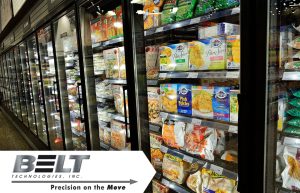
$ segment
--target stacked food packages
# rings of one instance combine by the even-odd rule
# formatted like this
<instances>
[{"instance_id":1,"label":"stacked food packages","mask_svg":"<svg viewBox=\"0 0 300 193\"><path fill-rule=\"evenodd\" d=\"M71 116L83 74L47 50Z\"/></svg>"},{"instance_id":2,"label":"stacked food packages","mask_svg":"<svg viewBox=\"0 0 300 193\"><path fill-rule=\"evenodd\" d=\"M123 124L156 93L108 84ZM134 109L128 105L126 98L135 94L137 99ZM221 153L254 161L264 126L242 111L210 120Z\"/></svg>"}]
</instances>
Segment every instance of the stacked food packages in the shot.
<instances>
[{"instance_id":1,"label":"stacked food packages","mask_svg":"<svg viewBox=\"0 0 300 193\"><path fill-rule=\"evenodd\" d=\"M101 15L94 19L90 21L92 43L94 44L105 41L117 38L123 36L123 32L122 13L122 7L120 6L114 10L110 11L105 15Z\"/></svg>"},{"instance_id":2,"label":"stacked food packages","mask_svg":"<svg viewBox=\"0 0 300 193\"><path fill-rule=\"evenodd\" d=\"M239 0L145 0L144 7L144 28L147 29L180 21L207 14L216 11L235 7L239 6Z\"/></svg>"}]
</instances>

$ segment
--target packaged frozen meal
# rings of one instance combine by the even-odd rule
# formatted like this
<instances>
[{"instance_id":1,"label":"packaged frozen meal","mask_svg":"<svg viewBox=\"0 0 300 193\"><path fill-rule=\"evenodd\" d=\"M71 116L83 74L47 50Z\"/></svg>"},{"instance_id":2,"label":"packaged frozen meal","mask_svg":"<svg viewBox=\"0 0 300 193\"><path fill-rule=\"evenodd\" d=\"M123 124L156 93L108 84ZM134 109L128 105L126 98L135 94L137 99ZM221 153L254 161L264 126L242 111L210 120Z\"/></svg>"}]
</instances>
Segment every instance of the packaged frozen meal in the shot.
<instances>
[{"instance_id":1,"label":"packaged frozen meal","mask_svg":"<svg viewBox=\"0 0 300 193\"><path fill-rule=\"evenodd\" d=\"M288 121L287 122L288 125L296 127L299 127L300 130L300 118L295 118L293 119L292 119Z\"/></svg>"},{"instance_id":2,"label":"packaged frozen meal","mask_svg":"<svg viewBox=\"0 0 300 193\"><path fill-rule=\"evenodd\" d=\"M204 159L210 160L214 160L214 152L217 145L217 133L215 129L210 128L206 127L196 124L188 124L186 128L185 137L185 150L190 153L196 155L197 155Z\"/></svg>"},{"instance_id":3,"label":"packaged frozen meal","mask_svg":"<svg viewBox=\"0 0 300 193\"><path fill-rule=\"evenodd\" d=\"M159 124L163 123L162 122L160 115L160 88L158 87L149 87L147 88L148 92L148 106L149 122Z\"/></svg>"},{"instance_id":4,"label":"packaged frozen meal","mask_svg":"<svg viewBox=\"0 0 300 193\"><path fill-rule=\"evenodd\" d=\"M192 112L193 116L201 117L206 118L213 118L213 105L212 101L214 89L213 88L213 87L194 86L192 86L192 87Z\"/></svg>"},{"instance_id":5,"label":"packaged frozen meal","mask_svg":"<svg viewBox=\"0 0 300 193\"><path fill-rule=\"evenodd\" d=\"M296 127L288 127L284 129L284 133L295 135L300 136L300 128Z\"/></svg>"},{"instance_id":6,"label":"packaged frozen meal","mask_svg":"<svg viewBox=\"0 0 300 193\"><path fill-rule=\"evenodd\" d=\"M229 122L230 116L230 88L228 87L214 87L213 104L213 109L214 119L219 120L225 121Z\"/></svg>"},{"instance_id":7,"label":"packaged frozen meal","mask_svg":"<svg viewBox=\"0 0 300 193\"><path fill-rule=\"evenodd\" d=\"M116 15L110 15L112 16L107 16L107 33L108 39L113 39L117 37L117 31L115 26L116 18L117 20Z\"/></svg>"},{"instance_id":8,"label":"packaged frozen meal","mask_svg":"<svg viewBox=\"0 0 300 193\"><path fill-rule=\"evenodd\" d=\"M176 18L176 13L173 9L175 6L176 8L176 1L178 0L165 0L164 3L164 4L161 16L161 25L163 25L175 22Z\"/></svg>"},{"instance_id":9,"label":"packaged frozen meal","mask_svg":"<svg viewBox=\"0 0 300 193\"><path fill-rule=\"evenodd\" d=\"M93 58L94 70L94 74L96 75L103 74L103 71L106 70L106 67L104 59L103 52L99 52L101 53L97 53L93 54Z\"/></svg>"},{"instance_id":10,"label":"packaged frozen meal","mask_svg":"<svg viewBox=\"0 0 300 193\"><path fill-rule=\"evenodd\" d=\"M278 131L282 131L287 117L286 115L287 115L286 111L287 105L287 99L285 98L279 98L278 101L278 114L277 129ZM294 103L293 101L292 103Z\"/></svg>"},{"instance_id":11,"label":"packaged frozen meal","mask_svg":"<svg viewBox=\"0 0 300 193\"><path fill-rule=\"evenodd\" d=\"M156 79L158 78L159 64L159 46L147 46L145 50L146 63L147 79Z\"/></svg>"},{"instance_id":12,"label":"packaged frozen meal","mask_svg":"<svg viewBox=\"0 0 300 193\"><path fill-rule=\"evenodd\" d=\"M161 84L160 87L161 105L161 110L164 111L172 113L177 113L177 85L175 84Z\"/></svg>"},{"instance_id":13,"label":"packaged frozen meal","mask_svg":"<svg viewBox=\"0 0 300 193\"><path fill-rule=\"evenodd\" d=\"M231 90L230 93L230 122L235 123L239 122L238 121L239 106L238 101L238 95L239 91Z\"/></svg>"},{"instance_id":14,"label":"packaged frozen meal","mask_svg":"<svg viewBox=\"0 0 300 193\"><path fill-rule=\"evenodd\" d=\"M192 18L194 16L194 12L198 2L198 0L177 0L178 3L177 4L178 9L176 13L176 21L179 21Z\"/></svg>"},{"instance_id":15,"label":"packaged frozen meal","mask_svg":"<svg viewBox=\"0 0 300 193\"><path fill-rule=\"evenodd\" d=\"M118 37L122 37L123 35L123 23L122 14L123 16L122 11L122 6L118 6L115 10L116 15L116 19L117 25L115 25L116 29L116 36Z\"/></svg>"},{"instance_id":16,"label":"packaged frozen meal","mask_svg":"<svg viewBox=\"0 0 300 193\"><path fill-rule=\"evenodd\" d=\"M178 84L177 87L177 103L178 113L190 115L192 115L192 86L188 84Z\"/></svg>"},{"instance_id":17,"label":"packaged frozen meal","mask_svg":"<svg viewBox=\"0 0 300 193\"><path fill-rule=\"evenodd\" d=\"M189 66L190 70L220 70L225 69L227 65L226 50L226 42L224 37L213 37L215 38L211 38L203 39L198 41L194 41L189 43L189 58L190 58L189 62Z\"/></svg>"},{"instance_id":18,"label":"packaged frozen meal","mask_svg":"<svg viewBox=\"0 0 300 193\"><path fill-rule=\"evenodd\" d=\"M285 162L286 166L284 170L281 175L282 179L282 186L285 188L292 190L300 190L300 164L299 160L300 156L300 149L298 148L287 146L284 149L283 157L284 157Z\"/></svg>"},{"instance_id":19,"label":"packaged frozen meal","mask_svg":"<svg viewBox=\"0 0 300 193\"><path fill-rule=\"evenodd\" d=\"M149 6L144 6L144 17L143 15L144 21L144 29L146 30L151 28L160 26L161 20L161 14L159 14L160 10L161 9L153 4Z\"/></svg>"},{"instance_id":20,"label":"packaged frozen meal","mask_svg":"<svg viewBox=\"0 0 300 193\"><path fill-rule=\"evenodd\" d=\"M293 106L297 108L300 108L300 99L299 98L295 98L293 99L288 102L288 103Z\"/></svg>"},{"instance_id":21,"label":"packaged frozen meal","mask_svg":"<svg viewBox=\"0 0 300 193\"><path fill-rule=\"evenodd\" d=\"M199 16L200 15L204 15L213 11L214 11L214 4L215 0L199 0L198 6L197 6L195 11L195 15Z\"/></svg>"},{"instance_id":22,"label":"packaged frozen meal","mask_svg":"<svg viewBox=\"0 0 300 193\"><path fill-rule=\"evenodd\" d=\"M183 122L177 122L170 120L165 120L162 129L162 136L164 143L170 147L181 149L184 147L184 137L186 124Z\"/></svg>"},{"instance_id":23,"label":"packaged frozen meal","mask_svg":"<svg viewBox=\"0 0 300 193\"><path fill-rule=\"evenodd\" d=\"M161 136L151 133L150 134L150 139L151 157L151 162L153 166L156 170L161 171L162 169L162 165L164 153L160 151L160 150L163 140Z\"/></svg>"},{"instance_id":24,"label":"packaged frozen meal","mask_svg":"<svg viewBox=\"0 0 300 193\"><path fill-rule=\"evenodd\" d=\"M155 180L154 181L153 179L152 184L153 193L169 193L169 188Z\"/></svg>"},{"instance_id":25,"label":"packaged frozen meal","mask_svg":"<svg viewBox=\"0 0 300 193\"><path fill-rule=\"evenodd\" d=\"M300 117L300 109L296 108L294 108L289 110L288 109L287 114L289 114L291 116L296 117Z\"/></svg>"},{"instance_id":26,"label":"packaged frozen meal","mask_svg":"<svg viewBox=\"0 0 300 193\"><path fill-rule=\"evenodd\" d=\"M103 53L105 63L107 68L106 72L106 76L107 78L118 79L119 77L119 50L118 48L114 48L112 49L104 50Z\"/></svg>"},{"instance_id":27,"label":"packaged frozen meal","mask_svg":"<svg viewBox=\"0 0 300 193\"><path fill-rule=\"evenodd\" d=\"M231 8L239 6L239 1L241 0L215 0L215 9L218 10Z\"/></svg>"},{"instance_id":28,"label":"packaged frozen meal","mask_svg":"<svg viewBox=\"0 0 300 193\"><path fill-rule=\"evenodd\" d=\"M299 70L300 68L300 61L291 61L293 62L289 62L285 63L285 69L290 70Z\"/></svg>"},{"instance_id":29,"label":"packaged frozen meal","mask_svg":"<svg viewBox=\"0 0 300 193\"><path fill-rule=\"evenodd\" d=\"M118 85L112 85L112 90L114 98L114 102L115 106L117 112L123 115L124 115L124 109L125 111L124 105L124 101L123 90L122 86Z\"/></svg>"},{"instance_id":30,"label":"packaged frozen meal","mask_svg":"<svg viewBox=\"0 0 300 193\"><path fill-rule=\"evenodd\" d=\"M103 139L104 143L109 144L111 144L111 129L106 127L104 127Z\"/></svg>"},{"instance_id":31,"label":"packaged frozen meal","mask_svg":"<svg viewBox=\"0 0 300 193\"><path fill-rule=\"evenodd\" d=\"M119 50L119 58L118 56L119 60L119 77L122 79L126 79L126 64L125 55L125 51L124 47L120 47L118 48Z\"/></svg>"},{"instance_id":32,"label":"packaged frozen meal","mask_svg":"<svg viewBox=\"0 0 300 193\"><path fill-rule=\"evenodd\" d=\"M91 20L90 24L91 32L91 36L92 44L94 44L100 42L102 40L101 33L101 21L100 23L101 17L99 17L93 20Z\"/></svg>"},{"instance_id":33,"label":"packaged frozen meal","mask_svg":"<svg viewBox=\"0 0 300 193\"><path fill-rule=\"evenodd\" d=\"M111 145L114 149L115 148L119 150L122 150L126 148L126 125L123 123L113 120L111 122Z\"/></svg>"},{"instance_id":34,"label":"packaged frozen meal","mask_svg":"<svg viewBox=\"0 0 300 193\"><path fill-rule=\"evenodd\" d=\"M164 156L163 163L163 176L167 178L176 183L181 184L185 183L186 179L188 175L189 164L182 159L178 157L169 154L165 154Z\"/></svg>"},{"instance_id":35,"label":"packaged frozen meal","mask_svg":"<svg viewBox=\"0 0 300 193\"><path fill-rule=\"evenodd\" d=\"M233 36L228 36L226 37L227 53L227 69L239 69L240 67L240 36L238 35L231 35Z\"/></svg>"},{"instance_id":36,"label":"packaged frozen meal","mask_svg":"<svg viewBox=\"0 0 300 193\"><path fill-rule=\"evenodd\" d=\"M292 41L289 43L288 42L288 46L289 46L295 49L300 49L300 36L298 37L297 37Z\"/></svg>"},{"instance_id":37,"label":"packaged frozen meal","mask_svg":"<svg viewBox=\"0 0 300 193\"><path fill-rule=\"evenodd\" d=\"M205 168L203 168L201 174L202 172L202 181L203 179L202 188L202 192L205 193L220 193L218 192L227 193L235 193L236 185L236 181L228 178L224 176L218 174L212 171Z\"/></svg>"},{"instance_id":38,"label":"packaged frozen meal","mask_svg":"<svg viewBox=\"0 0 300 193\"><path fill-rule=\"evenodd\" d=\"M173 44L166 46L161 46L160 49L160 70L163 71L188 71L189 59L188 44L186 43L180 43L178 44Z\"/></svg>"},{"instance_id":39,"label":"packaged frozen meal","mask_svg":"<svg viewBox=\"0 0 300 193\"><path fill-rule=\"evenodd\" d=\"M200 26L198 30L198 39L204 39L210 37L225 35L229 35L227 36L234 35L239 35L240 33L240 26L236 24L234 24L222 22L223 23L218 23L214 25L205 27L204 26Z\"/></svg>"}]
</instances>

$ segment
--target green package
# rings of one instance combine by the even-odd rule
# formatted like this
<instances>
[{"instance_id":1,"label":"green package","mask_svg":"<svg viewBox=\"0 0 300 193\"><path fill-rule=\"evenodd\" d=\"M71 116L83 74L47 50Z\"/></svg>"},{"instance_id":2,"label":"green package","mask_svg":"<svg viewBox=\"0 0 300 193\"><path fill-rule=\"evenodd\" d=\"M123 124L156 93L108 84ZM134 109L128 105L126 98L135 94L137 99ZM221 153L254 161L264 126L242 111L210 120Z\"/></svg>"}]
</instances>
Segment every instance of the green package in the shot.
<instances>
[{"instance_id":1,"label":"green package","mask_svg":"<svg viewBox=\"0 0 300 193\"><path fill-rule=\"evenodd\" d=\"M287 111L288 114L295 117L300 117L300 110L296 108L292 109L291 109Z\"/></svg>"},{"instance_id":2,"label":"green package","mask_svg":"<svg viewBox=\"0 0 300 193\"><path fill-rule=\"evenodd\" d=\"M163 9L161 16L161 25L169 24L175 22L176 16L176 12L172 9L175 7L176 7L177 0L166 0L164 4Z\"/></svg>"},{"instance_id":3,"label":"green package","mask_svg":"<svg viewBox=\"0 0 300 193\"><path fill-rule=\"evenodd\" d=\"M296 119L298 118L290 120L286 123L288 123L288 125L298 127L300 127L300 119Z\"/></svg>"},{"instance_id":4,"label":"green package","mask_svg":"<svg viewBox=\"0 0 300 193\"><path fill-rule=\"evenodd\" d=\"M195 14L197 16L204 15L213 11L214 9L214 0L199 0L198 6L196 7Z\"/></svg>"},{"instance_id":5,"label":"green package","mask_svg":"<svg viewBox=\"0 0 300 193\"><path fill-rule=\"evenodd\" d=\"M177 3L178 10L176 14L176 21L179 21L192 18L194 15L195 8L198 3L198 0L178 0Z\"/></svg>"},{"instance_id":6,"label":"green package","mask_svg":"<svg viewBox=\"0 0 300 193\"><path fill-rule=\"evenodd\" d=\"M300 90L296 89L290 89L293 96L300 98Z\"/></svg>"},{"instance_id":7,"label":"green package","mask_svg":"<svg viewBox=\"0 0 300 193\"><path fill-rule=\"evenodd\" d=\"M295 107L300 108L300 99L296 98L288 102L289 104Z\"/></svg>"},{"instance_id":8,"label":"green package","mask_svg":"<svg viewBox=\"0 0 300 193\"><path fill-rule=\"evenodd\" d=\"M238 6L239 6L239 0L215 0L215 9L218 10L232 8Z\"/></svg>"},{"instance_id":9,"label":"green package","mask_svg":"<svg viewBox=\"0 0 300 193\"><path fill-rule=\"evenodd\" d=\"M300 135L300 129L299 128L289 127L285 129L284 128L284 133L296 135Z\"/></svg>"}]
</instances>

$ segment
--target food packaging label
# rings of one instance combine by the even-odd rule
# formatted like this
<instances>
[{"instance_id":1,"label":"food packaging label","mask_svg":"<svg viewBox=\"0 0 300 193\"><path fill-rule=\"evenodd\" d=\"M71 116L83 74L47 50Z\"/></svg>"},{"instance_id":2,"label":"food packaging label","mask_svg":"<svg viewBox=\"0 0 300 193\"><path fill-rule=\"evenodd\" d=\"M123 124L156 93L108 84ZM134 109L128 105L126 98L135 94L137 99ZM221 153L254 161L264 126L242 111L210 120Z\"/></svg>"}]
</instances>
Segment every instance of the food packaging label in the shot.
<instances>
[{"instance_id":1,"label":"food packaging label","mask_svg":"<svg viewBox=\"0 0 300 193\"><path fill-rule=\"evenodd\" d=\"M240 67L240 37L239 35L235 35L233 36L228 36L226 37L227 53L227 69L239 69Z\"/></svg>"},{"instance_id":2,"label":"food packaging label","mask_svg":"<svg viewBox=\"0 0 300 193\"><path fill-rule=\"evenodd\" d=\"M215 2L215 9L218 10L226 9L231 8L238 6L239 6L239 1L241 0L217 0L213 1Z\"/></svg>"},{"instance_id":3,"label":"food packaging label","mask_svg":"<svg viewBox=\"0 0 300 193\"><path fill-rule=\"evenodd\" d=\"M91 21L90 24L91 32L91 36L92 44L94 44L102 41L101 26L102 28L101 23L101 17L100 17L98 18L97 18Z\"/></svg>"},{"instance_id":4,"label":"food packaging label","mask_svg":"<svg viewBox=\"0 0 300 193\"><path fill-rule=\"evenodd\" d=\"M219 120L225 121L229 122L230 114L230 88L228 87L214 87L213 105L214 119Z\"/></svg>"},{"instance_id":5,"label":"food packaging label","mask_svg":"<svg viewBox=\"0 0 300 193\"><path fill-rule=\"evenodd\" d=\"M238 101L238 91L230 91L230 122L235 123L239 122L238 121L239 106Z\"/></svg>"},{"instance_id":6,"label":"food packaging label","mask_svg":"<svg viewBox=\"0 0 300 193\"><path fill-rule=\"evenodd\" d=\"M213 119L213 103L212 105L213 91L214 93L213 87L194 86L192 86L192 112L193 116L207 118Z\"/></svg>"},{"instance_id":7,"label":"food packaging label","mask_svg":"<svg viewBox=\"0 0 300 193\"><path fill-rule=\"evenodd\" d=\"M119 122L112 120L111 123L111 145L114 149L115 148L119 150L122 150L126 148L126 127L124 123Z\"/></svg>"},{"instance_id":8,"label":"food packaging label","mask_svg":"<svg viewBox=\"0 0 300 193\"><path fill-rule=\"evenodd\" d=\"M179 44L174 44L166 46L161 46L160 49L160 70L163 71L187 71L188 69L189 58L188 49L188 44L186 43L181 43Z\"/></svg>"},{"instance_id":9,"label":"food packaging label","mask_svg":"<svg viewBox=\"0 0 300 193\"><path fill-rule=\"evenodd\" d=\"M124 47L120 47L118 48L119 50L119 69L120 67L119 73L119 77L122 79L126 79L126 64L125 55L125 51Z\"/></svg>"},{"instance_id":10,"label":"food packaging label","mask_svg":"<svg viewBox=\"0 0 300 193\"><path fill-rule=\"evenodd\" d=\"M158 135L151 133L150 134L150 138L151 156L151 162L153 166L156 170L161 171L162 169L162 165L164 153L162 152L161 152L160 148L163 141L162 137Z\"/></svg>"},{"instance_id":11,"label":"food packaging label","mask_svg":"<svg viewBox=\"0 0 300 193\"><path fill-rule=\"evenodd\" d=\"M161 110L164 111L172 113L177 113L177 84L162 84L160 85L161 103Z\"/></svg>"},{"instance_id":12,"label":"food packaging label","mask_svg":"<svg viewBox=\"0 0 300 193\"><path fill-rule=\"evenodd\" d=\"M176 13L176 21L179 21L192 18L194 14L194 12L196 5L198 2L198 0L178 0L178 9Z\"/></svg>"},{"instance_id":13,"label":"food packaging label","mask_svg":"<svg viewBox=\"0 0 300 193\"><path fill-rule=\"evenodd\" d=\"M177 99L178 113L190 115L192 115L192 89L191 85L185 84L179 84L177 85L178 89L177 94Z\"/></svg>"},{"instance_id":14,"label":"food packaging label","mask_svg":"<svg viewBox=\"0 0 300 193\"><path fill-rule=\"evenodd\" d=\"M147 75L147 79L156 79L158 78L159 64L159 46L147 46L145 50L146 51L145 56L146 54L146 65Z\"/></svg>"},{"instance_id":15,"label":"food packaging label","mask_svg":"<svg viewBox=\"0 0 300 193\"><path fill-rule=\"evenodd\" d=\"M161 16L161 25L163 25L167 24L172 23L175 21L176 13L173 9L176 5L176 0L165 0Z\"/></svg>"},{"instance_id":16,"label":"food packaging label","mask_svg":"<svg viewBox=\"0 0 300 193\"><path fill-rule=\"evenodd\" d=\"M112 90L114 98L114 102L115 106L117 112L123 115L124 115L124 97L122 92L123 90L122 91L122 86L116 85L112 85Z\"/></svg>"},{"instance_id":17,"label":"food packaging label","mask_svg":"<svg viewBox=\"0 0 300 193\"><path fill-rule=\"evenodd\" d=\"M105 63L107 67L106 73L106 77L109 78L118 79L119 77L119 50L118 48L114 48L112 49L105 50L103 51L104 59Z\"/></svg>"},{"instance_id":18,"label":"food packaging label","mask_svg":"<svg viewBox=\"0 0 300 193\"><path fill-rule=\"evenodd\" d=\"M175 122L170 120L166 120L163 125L162 132L162 136L165 144L171 147L179 149L184 147L184 139L185 127L185 123L181 122Z\"/></svg>"},{"instance_id":19,"label":"food packaging label","mask_svg":"<svg viewBox=\"0 0 300 193\"><path fill-rule=\"evenodd\" d=\"M160 116L160 88L158 87L149 87L147 88L148 92L148 106L149 122L158 124L162 124L162 120Z\"/></svg>"},{"instance_id":20,"label":"food packaging label","mask_svg":"<svg viewBox=\"0 0 300 193\"><path fill-rule=\"evenodd\" d=\"M152 184L153 193L169 193L169 188L155 180L154 181L153 179Z\"/></svg>"},{"instance_id":21,"label":"food packaging label","mask_svg":"<svg viewBox=\"0 0 300 193\"><path fill-rule=\"evenodd\" d=\"M292 41L288 43L288 47L289 46L295 49L300 49L300 36L297 37Z\"/></svg>"},{"instance_id":22,"label":"food packaging label","mask_svg":"<svg viewBox=\"0 0 300 193\"><path fill-rule=\"evenodd\" d=\"M123 26L122 11L122 6L118 6L115 11L116 13L116 20L117 24L115 25L116 29L116 36L118 37L122 37L123 35Z\"/></svg>"},{"instance_id":23,"label":"food packaging label","mask_svg":"<svg viewBox=\"0 0 300 193\"><path fill-rule=\"evenodd\" d=\"M144 16L144 30L149 29L151 28L160 26L161 20L161 14L159 14L160 10L159 7L155 6L147 6L149 7L144 7L144 13L145 11L143 18Z\"/></svg>"},{"instance_id":24,"label":"food packaging label","mask_svg":"<svg viewBox=\"0 0 300 193\"><path fill-rule=\"evenodd\" d=\"M108 16L107 19L107 33L108 39L113 39L117 37L117 31L115 26L116 18L117 20L116 15L112 15L114 16Z\"/></svg>"},{"instance_id":25,"label":"food packaging label","mask_svg":"<svg viewBox=\"0 0 300 193\"><path fill-rule=\"evenodd\" d=\"M204 15L213 11L214 9L214 0L199 0L199 2L196 8L195 13L196 16Z\"/></svg>"},{"instance_id":26,"label":"food packaging label","mask_svg":"<svg viewBox=\"0 0 300 193\"><path fill-rule=\"evenodd\" d=\"M300 166L299 162L300 154L300 149L299 149L295 147L285 146L283 155L285 162L286 165L284 170L281 175L282 179L282 187L287 189L294 190L300 190Z\"/></svg>"},{"instance_id":27,"label":"food packaging label","mask_svg":"<svg viewBox=\"0 0 300 193\"><path fill-rule=\"evenodd\" d=\"M289 62L285 63L285 69L290 70L299 70L300 68L300 61L291 61L293 62Z\"/></svg>"},{"instance_id":28,"label":"food packaging label","mask_svg":"<svg viewBox=\"0 0 300 193\"><path fill-rule=\"evenodd\" d=\"M222 36L229 35L239 35L240 33L240 26L236 24L227 23L223 22L224 23L219 23L215 25L206 27L199 27L198 32L198 39L204 39L210 37L219 36L224 35Z\"/></svg>"}]
</instances>

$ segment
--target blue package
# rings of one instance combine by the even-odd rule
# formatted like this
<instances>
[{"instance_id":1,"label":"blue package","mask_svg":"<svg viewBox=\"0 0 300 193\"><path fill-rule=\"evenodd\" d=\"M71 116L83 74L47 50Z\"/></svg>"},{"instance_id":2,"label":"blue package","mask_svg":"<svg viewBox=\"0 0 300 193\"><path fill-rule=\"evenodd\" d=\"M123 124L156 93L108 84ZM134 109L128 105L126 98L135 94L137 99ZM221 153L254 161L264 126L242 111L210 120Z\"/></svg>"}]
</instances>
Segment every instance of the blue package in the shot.
<instances>
[{"instance_id":1,"label":"blue package","mask_svg":"<svg viewBox=\"0 0 300 193\"><path fill-rule=\"evenodd\" d=\"M214 119L219 120L230 122L230 87L214 87L213 102L213 111Z\"/></svg>"},{"instance_id":2,"label":"blue package","mask_svg":"<svg viewBox=\"0 0 300 193\"><path fill-rule=\"evenodd\" d=\"M188 84L178 84L177 89L177 99L178 113L190 115L192 115L192 95L191 88L192 86Z\"/></svg>"}]
</instances>

